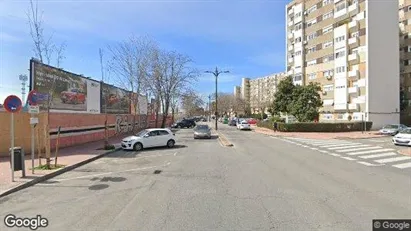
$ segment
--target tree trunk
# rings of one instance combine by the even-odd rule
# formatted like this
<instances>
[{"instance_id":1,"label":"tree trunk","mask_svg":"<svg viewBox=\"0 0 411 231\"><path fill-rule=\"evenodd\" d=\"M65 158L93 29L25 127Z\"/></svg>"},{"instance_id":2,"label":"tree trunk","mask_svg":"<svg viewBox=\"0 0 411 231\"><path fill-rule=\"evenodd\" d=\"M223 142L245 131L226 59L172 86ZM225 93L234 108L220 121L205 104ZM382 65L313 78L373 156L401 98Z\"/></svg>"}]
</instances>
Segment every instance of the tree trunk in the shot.
<instances>
[{"instance_id":1,"label":"tree trunk","mask_svg":"<svg viewBox=\"0 0 411 231\"><path fill-rule=\"evenodd\" d=\"M172 109L172 114L171 123L174 123L175 113L175 108L174 107L170 108Z\"/></svg>"},{"instance_id":2,"label":"tree trunk","mask_svg":"<svg viewBox=\"0 0 411 231\"><path fill-rule=\"evenodd\" d=\"M168 115L169 105L169 104L166 100L164 107L163 113L162 122L161 128L165 128Z\"/></svg>"}]
</instances>

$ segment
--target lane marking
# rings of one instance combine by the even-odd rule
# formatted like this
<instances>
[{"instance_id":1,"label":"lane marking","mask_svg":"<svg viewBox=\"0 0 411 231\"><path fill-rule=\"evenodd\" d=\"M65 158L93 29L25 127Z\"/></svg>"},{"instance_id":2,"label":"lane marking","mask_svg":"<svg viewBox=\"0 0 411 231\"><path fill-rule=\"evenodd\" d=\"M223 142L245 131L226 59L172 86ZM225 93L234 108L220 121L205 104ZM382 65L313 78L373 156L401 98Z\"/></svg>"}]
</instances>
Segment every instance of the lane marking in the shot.
<instances>
[{"instance_id":1,"label":"lane marking","mask_svg":"<svg viewBox=\"0 0 411 231\"><path fill-rule=\"evenodd\" d=\"M350 146L337 147L327 148L330 150L334 150L345 149L352 148L367 147L371 145L352 145Z\"/></svg>"},{"instance_id":2,"label":"lane marking","mask_svg":"<svg viewBox=\"0 0 411 231\"><path fill-rule=\"evenodd\" d=\"M318 150L319 152L324 153L328 153L328 151L324 150Z\"/></svg>"},{"instance_id":3,"label":"lane marking","mask_svg":"<svg viewBox=\"0 0 411 231\"><path fill-rule=\"evenodd\" d=\"M352 161L356 161L356 159L349 157L347 157L341 156L342 159L344 159Z\"/></svg>"},{"instance_id":4,"label":"lane marking","mask_svg":"<svg viewBox=\"0 0 411 231\"><path fill-rule=\"evenodd\" d=\"M411 158L411 157L405 156L401 156L403 157L397 157L385 159L378 160L374 160L374 162L381 163L381 164L383 163L398 162L396 161L410 160Z\"/></svg>"},{"instance_id":5,"label":"lane marking","mask_svg":"<svg viewBox=\"0 0 411 231\"><path fill-rule=\"evenodd\" d=\"M337 157L341 157L341 155L334 153L328 153L329 155Z\"/></svg>"},{"instance_id":6,"label":"lane marking","mask_svg":"<svg viewBox=\"0 0 411 231\"><path fill-rule=\"evenodd\" d=\"M360 143L340 143L338 144L326 145L322 145L319 147L326 148L335 147L349 145L360 145Z\"/></svg>"},{"instance_id":7,"label":"lane marking","mask_svg":"<svg viewBox=\"0 0 411 231\"><path fill-rule=\"evenodd\" d=\"M394 152L389 152L387 153L378 154L363 156L359 156L360 158L367 159L375 158L384 157L396 155L398 154Z\"/></svg>"},{"instance_id":8,"label":"lane marking","mask_svg":"<svg viewBox=\"0 0 411 231\"><path fill-rule=\"evenodd\" d=\"M357 161L357 163L362 164L368 166L382 166L385 164L381 164L379 165L370 163L361 161Z\"/></svg>"},{"instance_id":9,"label":"lane marking","mask_svg":"<svg viewBox=\"0 0 411 231\"><path fill-rule=\"evenodd\" d=\"M411 168L411 162L407 163L406 163L394 165L392 166L394 167L402 169L407 168Z\"/></svg>"},{"instance_id":10,"label":"lane marking","mask_svg":"<svg viewBox=\"0 0 411 231\"><path fill-rule=\"evenodd\" d=\"M380 149L378 150L365 151L350 153L347 154L350 155L357 155L371 153L385 152L388 151L394 151L394 149Z\"/></svg>"},{"instance_id":11,"label":"lane marking","mask_svg":"<svg viewBox=\"0 0 411 231\"><path fill-rule=\"evenodd\" d=\"M335 151L340 152L347 152L358 151L365 150L378 149L383 147L375 146L373 147L372 145L371 147L357 148L353 149L337 150Z\"/></svg>"}]
</instances>

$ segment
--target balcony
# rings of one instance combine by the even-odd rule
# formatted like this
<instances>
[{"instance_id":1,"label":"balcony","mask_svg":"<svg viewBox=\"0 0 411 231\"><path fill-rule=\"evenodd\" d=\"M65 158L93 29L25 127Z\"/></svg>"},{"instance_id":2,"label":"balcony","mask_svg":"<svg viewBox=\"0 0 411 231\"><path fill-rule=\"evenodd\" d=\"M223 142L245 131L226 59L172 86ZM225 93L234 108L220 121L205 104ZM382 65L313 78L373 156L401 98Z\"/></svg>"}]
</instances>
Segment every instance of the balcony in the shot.
<instances>
[{"instance_id":1,"label":"balcony","mask_svg":"<svg viewBox=\"0 0 411 231\"><path fill-rule=\"evenodd\" d=\"M287 73L289 75L291 75L295 72L293 70L289 70ZM292 59L292 58L291 57L291 59Z\"/></svg>"},{"instance_id":2,"label":"balcony","mask_svg":"<svg viewBox=\"0 0 411 231\"><path fill-rule=\"evenodd\" d=\"M288 63L293 63L294 61L294 59L292 58L288 58Z\"/></svg>"},{"instance_id":3,"label":"balcony","mask_svg":"<svg viewBox=\"0 0 411 231\"><path fill-rule=\"evenodd\" d=\"M334 103L334 110L347 110L347 104L345 103Z\"/></svg>"},{"instance_id":4,"label":"balcony","mask_svg":"<svg viewBox=\"0 0 411 231\"><path fill-rule=\"evenodd\" d=\"M350 110L354 110L359 111L360 109L360 105L357 103L351 103L349 104L348 105L348 109Z\"/></svg>"},{"instance_id":5,"label":"balcony","mask_svg":"<svg viewBox=\"0 0 411 231\"><path fill-rule=\"evenodd\" d=\"M348 88L348 93L351 94L358 94L359 92L359 88L356 86Z\"/></svg>"},{"instance_id":6,"label":"balcony","mask_svg":"<svg viewBox=\"0 0 411 231\"><path fill-rule=\"evenodd\" d=\"M357 31L359 28L359 22L355 20L356 21L352 21L348 23L348 26L349 30L353 31Z\"/></svg>"},{"instance_id":7,"label":"balcony","mask_svg":"<svg viewBox=\"0 0 411 231\"><path fill-rule=\"evenodd\" d=\"M294 21L292 20L291 19L288 23L289 28L290 27L294 25Z\"/></svg>"},{"instance_id":8,"label":"balcony","mask_svg":"<svg viewBox=\"0 0 411 231\"><path fill-rule=\"evenodd\" d=\"M340 21L345 20L348 18L349 18L349 14L348 13L347 8L345 8L336 12L334 12L334 18L336 23Z\"/></svg>"},{"instance_id":9,"label":"balcony","mask_svg":"<svg viewBox=\"0 0 411 231\"><path fill-rule=\"evenodd\" d=\"M349 47L351 48L355 48L359 46L359 38L357 37L351 37L353 38L349 38L348 43Z\"/></svg>"},{"instance_id":10,"label":"balcony","mask_svg":"<svg viewBox=\"0 0 411 231\"><path fill-rule=\"evenodd\" d=\"M292 51L294 49L294 45L289 45L288 47L288 51Z\"/></svg>"},{"instance_id":11,"label":"balcony","mask_svg":"<svg viewBox=\"0 0 411 231\"><path fill-rule=\"evenodd\" d=\"M288 33L288 39L292 39L294 36L292 32Z\"/></svg>"},{"instance_id":12,"label":"balcony","mask_svg":"<svg viewBox=\"0 0 411 231\"><path fill-rule=\"evenodd\" d=\"M294 13L294 8L292 8L288 11L288 15L293 15Z\"/></svg>"},{"instance_id":13,"label":"balcony","mask_svg":"<svg viewBox=\"0 0 411 231\"><path fill-rule=\"evenodd\" d=\"M348 77L352 79L358 79L360 74L359 75L359 71L357 70L353 70L348 72Z\"/></svg>"},{"instance_id":14,"label":"balcony","mask_svg":"<svg viewBox=\"0 0 411 231\"><path fill-rule=\"evenodd\" d=\"M350 17L354 16L359 13L359 3L357 2L353 4L348 7L348 11L350 15Z\"/></svg>"},{"instance_id":15,"label":"balcony","mask_svg":"<svg viewBox=\"0 0 411 231\"><path fill-rule=\"evenodd\" d=\"M359 55L355 53L353 54L348 55L348 60L350 63L351 64L355 64L359 63Z\"/></svg>"}]
</instances>

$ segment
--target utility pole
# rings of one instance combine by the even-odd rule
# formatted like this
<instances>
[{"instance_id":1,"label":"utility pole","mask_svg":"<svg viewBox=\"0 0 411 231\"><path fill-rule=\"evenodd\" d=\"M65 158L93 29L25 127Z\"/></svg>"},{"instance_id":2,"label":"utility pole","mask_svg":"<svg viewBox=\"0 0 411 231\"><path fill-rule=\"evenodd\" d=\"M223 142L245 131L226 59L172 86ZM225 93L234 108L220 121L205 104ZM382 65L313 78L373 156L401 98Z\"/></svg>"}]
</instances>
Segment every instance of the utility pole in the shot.
<instances>
[{"instance_id":1,"label":"utility pole","mask_svg":"<svg viewBox=\"0 0 411 231\"><path fill-rule=\"evenodd\" d=\"M28 79L27 75L23 74L21 74L20 76L19 74L19 79L21 82L21 92L22 96L21 100L23 101L23 105L24 107L24 102L26 101L25 97L26 91L26 84Z\"/></svg>"},{"instance_id":2,"label":"utility pole","mask_svg":"<svg viewBox=\"0 0 411 231\"><path fill-rule=\"evenodd\" d=\"M208 105L209 116L208 121L211 122L211 93L208 97L209 100Z\"/></svg>"},{"instance_id":3,"label":"utility pole","mask_svg":"<svg viewBox=\"0 0 411 231\"><path fill-rule=\"evenodd\" d=\"M218 130L218 105L218 88L217 90L218 84L218 76L222 73L229 73L229 71L221 71L216 67L214 71L205 71L205 73L212 73L215 77L215 111L216 115L215 122L215 130Z\"/></svg>"},{"instance_id":4,"label":"utility pole","mask_svg":"<svg viewBox=\"0 0 411 231\"><path fill-rule=\"evenodd\" d=\"M105 122L105 127L104 132L105 130L104 148L108 147L109 143L108 132L108 124L107 105L107 93L105 87L103 88L103 92L102 94L104 98L104 104ZM101 79L102 85L99 87L103 87L104 83L104 75L103 56L103 51L100 47L99 52L100 59L101 73Z\"/></svg>"}]
</instances>

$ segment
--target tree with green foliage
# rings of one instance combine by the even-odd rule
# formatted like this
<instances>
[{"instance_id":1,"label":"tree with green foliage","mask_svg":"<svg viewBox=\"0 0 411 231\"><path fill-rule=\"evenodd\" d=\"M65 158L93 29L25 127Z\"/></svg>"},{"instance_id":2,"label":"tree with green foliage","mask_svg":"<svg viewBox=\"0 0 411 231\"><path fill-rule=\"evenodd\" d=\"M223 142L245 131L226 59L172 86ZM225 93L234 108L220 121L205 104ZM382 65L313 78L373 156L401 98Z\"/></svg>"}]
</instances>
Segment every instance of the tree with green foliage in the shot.
<instances>
[{"instance_id":1,"label":"tree with green foliage","mask_svg":"<svg viewBox=\"0 0 411 231\"><path fill-rule=\"evenodd\" d=\"M290 103L288 109L290 114L297 118L298 122L311 122L317 119L319 115L319 109L323 104L321 97L319 93L317 93L321 91L321 86L317 83L309 83L309 85L303 86L295 86L295 87L292 93L292 103Z\"/></svg>"},{"instance_id":2,"label":"tree with green foliage","mask_svg":"<svg viewBox=\"0 0 411 231\"><path fill-rule=\"evenodd\" d=\"M274 96L274 100L270 108L270 113L274 115L278 115L281 112L285 113L289 113L290 111L290 105L292 104L293 100L293 93L296 86L294 85L293 80L291 76L289 76L279 82L278 87L277 85L277 90Z\"/></svg>"}]
</instances>

